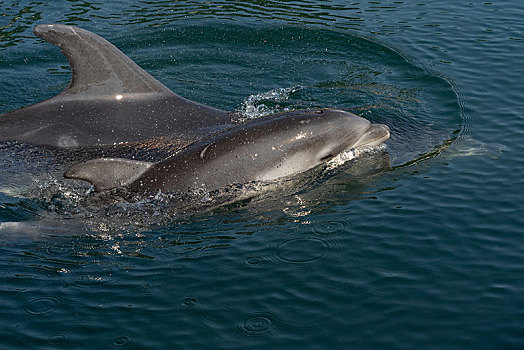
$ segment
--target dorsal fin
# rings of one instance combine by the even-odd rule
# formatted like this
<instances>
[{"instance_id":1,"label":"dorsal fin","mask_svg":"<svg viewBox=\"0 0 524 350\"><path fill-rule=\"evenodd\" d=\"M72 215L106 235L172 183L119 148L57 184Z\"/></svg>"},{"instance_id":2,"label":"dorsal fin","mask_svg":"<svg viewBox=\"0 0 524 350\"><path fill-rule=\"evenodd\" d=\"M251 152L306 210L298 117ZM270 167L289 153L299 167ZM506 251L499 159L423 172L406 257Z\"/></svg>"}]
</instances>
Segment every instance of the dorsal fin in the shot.
<instances>
[{"instance_id":1,"label":"dorsal fin","mask_svg":"<svg viewBox=\"0 0 524 350\"><path fill-rule=\"evenodd\" d=\"M41 24L34 28L35 35L59 47L70 62L72 73L71 84L61 95L119 95L139 93L150 93L173 94L170 90L136 64L117 48L106 40L95 34L81 28L59 24Z\"/></svg>"},{"instance_id":2,"label":"dorsal fin","mask_svg":"<svg viewBox=\"0 0 524 350\"><path fill-rule=\"evenodd\" d=\"M77 179L86 181L92 184L99 190L123 187L130 184L145 172L153 163L119 158L99 158L77 164L71 167L64 173L64 177L70 179Z\"/></svg>"}]
</instances>

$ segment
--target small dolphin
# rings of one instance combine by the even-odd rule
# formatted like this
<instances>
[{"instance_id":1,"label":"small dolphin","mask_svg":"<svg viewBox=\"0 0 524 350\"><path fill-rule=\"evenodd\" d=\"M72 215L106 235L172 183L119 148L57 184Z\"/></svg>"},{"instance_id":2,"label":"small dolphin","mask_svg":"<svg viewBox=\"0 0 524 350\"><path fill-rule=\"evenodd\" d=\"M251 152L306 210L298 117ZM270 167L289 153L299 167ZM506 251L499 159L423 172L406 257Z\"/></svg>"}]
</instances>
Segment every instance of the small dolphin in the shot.
<instances>
[{"instance_id":1,"label":"small dolphin","mask_svg":"<svg viewBox=\"0 0 524 350\"><path fill-rule=\"evenodd\" d=\"M190 143L231 126L231 119L227 112L200 104L178 96L146 72L108 41L86 30L71 26L59 24L41 24L34 28L35 35L59 47L70 62L72 73L70 85L60 94L37 104L0 115L0 141L17 141L30 144L66 148L111 145L136 142L168 136L174 139L183 138L186 143Z\"/></svg>"},{"instance_id":2,"label":"small dolphin","mask_svg":"<svg viewBox=\"0 0 524 350\"><path fill-rule=\"evenodd\" d=\"M260 118L227 130L190 145L174 155L156 163L152 163L116 158L99 158L72 166L64 174L65 178L85 180L92 184L99 190L123 187L134 193L143 194L153 194L159 191L184 193L191 190L202 189L213 191L230 185L247 183L253 181L271 181L303 172L327 161L347 149L381 144L389 138L390 132L386 125L372 124L366 119L341 110L320 109L291 112Z\"/></svg>"}]
</instances>

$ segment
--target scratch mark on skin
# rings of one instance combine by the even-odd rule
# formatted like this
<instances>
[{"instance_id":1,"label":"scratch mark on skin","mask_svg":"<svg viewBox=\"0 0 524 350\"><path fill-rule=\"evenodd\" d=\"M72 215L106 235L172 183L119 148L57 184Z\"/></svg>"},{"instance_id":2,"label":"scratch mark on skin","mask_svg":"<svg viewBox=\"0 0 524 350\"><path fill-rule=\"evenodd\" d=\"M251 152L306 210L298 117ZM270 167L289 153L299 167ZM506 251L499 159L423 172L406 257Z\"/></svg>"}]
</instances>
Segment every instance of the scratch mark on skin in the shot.
<instances>
[{"instance_id":1,"label":"scratch mark on skin","mask_svg":"<svg viewBox=\"0 0 524 350\"><path fill-rule=\"evenodd\" d=\"M205 154L207 150L208 150L210 146L214 144L215 143L211 143L205 147L200 153L200 158L203 159L204 159Z\"/></svg>"}]
</instances>

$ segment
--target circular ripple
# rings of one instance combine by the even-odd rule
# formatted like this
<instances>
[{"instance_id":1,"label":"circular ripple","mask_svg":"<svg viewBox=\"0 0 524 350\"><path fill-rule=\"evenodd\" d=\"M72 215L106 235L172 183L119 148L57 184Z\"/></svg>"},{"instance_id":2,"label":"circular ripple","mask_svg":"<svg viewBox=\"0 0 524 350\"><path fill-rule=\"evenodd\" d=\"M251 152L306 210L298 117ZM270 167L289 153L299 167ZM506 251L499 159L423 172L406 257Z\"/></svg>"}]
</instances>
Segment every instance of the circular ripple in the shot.
<instances>
[{"instance_id":1,"label":"circular ripple","mask_svg":"<svg viewBox=\"0 0 524 350\"><path fill-rule=\"evenodd\" d=\"M309 227L312 233L319 235L333 235L342 233L346 233L351 231L351 225L349 221L338 221L332 220L330 221L324 221L310 224Z\"/></svg>"},{"instance_id":2,"label":"circular ripple","mask_svg":"<svg viewBox=\"0 0 524 350\"><path fill-rule=\"evenodd\" d=\"M278 315L271 313L257 312L252 314L248 315L248 318L239 325L238 324L237 330L241 333L245 335L254 336L260 336L269 334L273 332L277 326L283 323L282 319Z\"/></svg>"},{"instance_id":3,"label":"circular ripple","mask_svg":"<svg viewBox=\"0 0 524 350\"><path fill-rule=\"evenodd\" d=\"M53 312L56 308L59 301L53 297L43 297L34 299L25 304L25 311L30 314L35 315L40 315L47 314Z\"/></svg>"},{"instance_id":4,"label":"circular ripple","mask_svg":"<svg viewBox=\"0 0 524 350\"><path fill-rule=\"evenodd\" d=\"M277 257L284 262L293 263L309 263L317 261L325 257L328 249L328 244L323 240L316 238L306 237L308 238L296 238L287 240L280 243L277 248Z\"/></svg>"},{"instance_id":5,"label":"circular ripple","mask_svg":"<svg viewBox=\"0 0 524 350\"><path fill-rule=\"evenodd\" d=\"M123 336L119 336L115 337L110 340L110 345L113 347L122 347L127 345L131 342L132 338L130 336L124 335Z\"/></svg>"},{"instance_id":6,"label":"circular ripple","mask_svg":"<svg viewBox=\"0 0 524 350\"><path fill-rule=\"evenodd\" d=\"M244 322L243 326L243 330L247 333L254 335L258 335L267 333L270 329L272 325L271 319L267 317L263 316L257 316L249 319Z\"/></svg>"},{"instance_id":7,"label":"circular ripple","mask_svg":"<svg viewBox=\"0 0 524 350\"><path fill-rule=\"evenodd\" d=\"M242 263L246 266L250 267L254 267L263 265L264 263L264 258L259 256L249 256L244 259Z\"/></svg>"},{"instance_id":8,"label":"circular ripple","mask_svg":"<svg viewBox=\"0 0 524 350\"><path fill-rule=\"evenodd\" d=\"M196 306L197 303L198 305L198 299L194 297L187 297L182 299L178 301L179 306L180 306L184 308L192 308Z\"/></svg>"}]
</instances>

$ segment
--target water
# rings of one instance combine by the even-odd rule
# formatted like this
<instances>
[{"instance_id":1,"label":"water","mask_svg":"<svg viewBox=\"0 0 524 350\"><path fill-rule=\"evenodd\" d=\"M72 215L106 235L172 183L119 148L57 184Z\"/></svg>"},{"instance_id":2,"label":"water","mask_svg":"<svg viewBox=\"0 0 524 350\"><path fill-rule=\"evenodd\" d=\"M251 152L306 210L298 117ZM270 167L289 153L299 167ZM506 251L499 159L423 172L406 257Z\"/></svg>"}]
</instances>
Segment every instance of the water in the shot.
<instances>
[{"instance_id":1,"label":"water","mask_svg":"<svg viewBox=\"0 0 524 350\"><path fill-rule=\"evenodd\" d=\"M278 111L308 107L334 107L346 109L392 127L386 158L366 157L327 172L304 175L296 184L217 208L194 212L168 211L170 204L160 200L144 206L109 205L101 209L85 201L88 188L62 180L63 159L42 149L3 145L1 149L0 197L1 245L0 342L3 348L106 348L110 347L259 348L523 348L524 342L523 228L523 106L521 102L524 50L523 5L518 1L494 2L472 1L324 1L312 2L198 1L111 1L0 2L0 113L51 97L67 86L70 74L67 62L56 48L35 38L30 29L37 23L59 22L78 25L104 36L177 94L209 105L240 112L243 119Z\"/></svg>"}]
</instances>

